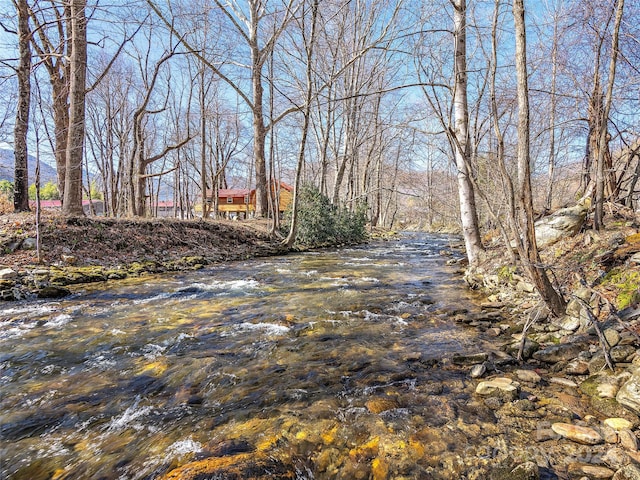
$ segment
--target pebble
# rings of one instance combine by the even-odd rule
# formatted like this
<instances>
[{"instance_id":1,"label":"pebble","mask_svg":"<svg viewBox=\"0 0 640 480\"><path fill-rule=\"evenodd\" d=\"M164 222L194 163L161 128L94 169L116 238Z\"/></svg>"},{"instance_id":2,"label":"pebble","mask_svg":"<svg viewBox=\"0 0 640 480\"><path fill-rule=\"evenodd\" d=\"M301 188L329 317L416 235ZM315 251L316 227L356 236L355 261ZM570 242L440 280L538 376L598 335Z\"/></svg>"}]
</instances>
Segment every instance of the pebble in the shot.
<instances>
[{"instance_id":1,"label":"pebble","mask_svg":"<svg viewBox=\"0 0 640 480\"><path fill-rule=\"evenodd\" d=\"M607 328L603 333L604 336L610 348L611 347L615 347L620 342L620 338L621 338L619 333L616 329L612 328Z\"/></svg>"},{"instance_id":2,"label":"pebble","mask_svg":"<svg viewBox=\"0 0 640 480\"><path fill-rule=\"evenodd\" d=\"M564 423L555 423L551 426L553 431L564 438L586 445L595 445L604 442L602 437L595 429Z\"/></svg>"},{"instance_id":3,"label":"pebble","mask_svg":"<svg viewBox=\"0 0 640 480\"><path fill-rule=\"evenodd\" d=\"M486 373L487 369L485 363L475 365L471 368L470 375L473 378L479 378L483 376Z\"/></svg>"}]
</instances>

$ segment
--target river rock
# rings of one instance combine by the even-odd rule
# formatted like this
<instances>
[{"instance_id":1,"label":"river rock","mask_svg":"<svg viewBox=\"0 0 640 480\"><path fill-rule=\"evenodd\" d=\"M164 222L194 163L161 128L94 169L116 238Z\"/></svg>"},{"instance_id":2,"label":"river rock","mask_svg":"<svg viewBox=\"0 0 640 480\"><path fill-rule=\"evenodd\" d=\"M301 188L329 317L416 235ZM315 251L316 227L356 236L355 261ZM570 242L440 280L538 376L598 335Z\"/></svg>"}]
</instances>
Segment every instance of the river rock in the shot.
<instances>
[{"instance_id":1,"label":"river rock","mask_svg":"<svg viewBox=\"0 0 640 480\"><path fill-rule=\"evenodd\" d=\"M519 380L525 382L536 384L542 382L542 377L538 373L533 370L522 370L516 370L515 373Z\"/></svg>"},{"instance_id":2,"label":"river rock","mask_svg":"<svg viewBox=\"0 0 640 480\"><path fill-rule=\"evenodd\" d=\"M525 341L523 352L523 360L529 359L533 356L535 352L539 350L540 346L537 342L527 338ZM520 341L506 346L506 353L510 354L511 356L516 357L519 351L520 345Z\"/></svg>"},{"instance_id":3,"label":"river rock","mask_svg":"<svg viewBox=\"0 0 640 480\"><path fill-rule=\"evenodd\" d=\"M635 354L635 348L631 345L618 345L610 349L610 355L612 360L617 363L628 361L631 356Z\"/></svg>"},{"instance_id":4,"label":"river rock","mask_svg":"<svg viewBox=\"0 0 640 480\"><path fill-rule=\"evenodd\" d=\"M597 431L591 428L564 423L555 423L551 426L553 431L564 438L586 445L595 445L603 443L603 438Z\"/></svg>"},{"instance_id":5,"label":"river rock","mask_svg":"<svg viewBox=\"0 0 640 480\"><path fill-rule=\"evenodd\" d=\"M620 430L633 428L633 423L626 419L614 417L615 418L609 418L605 419L603 423L617 431Z\"/></svg>"},{"instance_id":6,"label":"river rock","mask_svg":"<svg viewBox=\"0 0 640 480\"><path fill-rule=\"evenodd\" d=\"M61 298L67 296L71 294L70 290L66 288L58 286L47 286L38 290L36 294L38 298L45 299L50 299Z\"/></svg>"},{"instance_id":7,"label":"river rock","mask_svg":"<svg viewBox=\"0 0 640 480\"><path fill-rule=\"evenodd\" d=\"M608 328L603 331L603 334L610 348L611 347L615 347L619 343L621 338L619 332L614 328Z\"/></svg>"},{"instance_id":8,"label":"river rock","mask_svg":"<svg viewBox=\"0 0 640 480\"><path fill-rule=\"evenodd\" d=\"M602 459L607 466L616 470L620 469L629 464L631 460L629 456L621 447L615 447L608 450L605 454Z\"/></svg>"},{"instance_id":9,"label":"river rock","mask_svg":"<svg viewBox=\"0 0 640 480\"><path fill-rule=\"evenodd\" d=\"M618 403L630 409L636 413L640 413L640 372L636 371L627 382L622 385L616 396L616 399Z\"/></svg>"},{"instance_id":10,"label":"river rock","mask_svg":"<svg viewBox=\"0 0 640 480\"><path fill-rule=\"evenodd\" d=\"M618 433L620 444L627 450L633 452L638 452L638 440L635 434L629 429L621 429Z\"/></svg>"},{"instance_id":11,"label":"river rock","mask_svg":"<svg viewBox=\"0 0 640 480\"><path fill-rule=\"evenodd\" d=\"M568 473L571 478L577 478L582 475L589 479L611 479L616 472L605 467L583 463L573 463L568 466Z\"/></svg>"},{"instance_id":12,"label":"river rock","mask_svg":"<svg viewBox=\"0 0 640 480\"><path fill-rule=\"evenodd\" d=\"M488 358L488 353L477 353L475 354L455 354L452 358L452 362L456 365L471 365L480 363L485 362Z\"/></svg>"},{"instance_id":13,"label":"river rock","mask_svg":"<svg viewBox=\"0 0 640 480\"><path fill-rule=\"evenodd\" d=\"M486 373L487 369L485 363L481 363L483 364L474 365L471 369L470 374L471 378L479 378L481 377Z\"/></svg>"},{"instance_id":14,"label":"river rock","mask_svg":"<svg viewBox=\"0 0 640 480\"><path fill-rule=\"evenodd\" d=\"M561 329L573 332L577 330L581 325L580 318L573 316L569 315L565 315L565 316L559 319L552 321L553 324Z\"/></svg>"},{"instance_id":15,"label":"river rock","mask_svg":"<svg viewBox=\"0 0 640 480\"><path fill-rule=\"evenodd\" d=\"M539 350L532 355L534 359L548 363L554 363L571 360L577 357L583 348L583 345L572 343L568 343L566 344L552 345L552 346Z\"/></svg>"},{"instance_id":16,"label":"river rock","mask_svg":"<svg viewBox=\"0 0 640 480\"><path fill-rule=\"evenodd\" d=\"M560 377L552 377L549 379L549 383L552 383L570 388L576 388L579 386L574 381L566 378Z\"/></svg>"},{"instance_id":17,"label":"river rock","mask_svg":"<svg viewBox=\"0 0 640 480\"><path fill-rule=\"evenodd\" d=\"M509 401L515 400L518 396L519 390L518 385L512 379L504 377L499 377L489 380L480 382L476 388L476 393L483 396L497 396L506 400Z\"/></svg>"},{"instance_id":18,"label":"river rock","mask_svg":"<svg viewBox=\"0 0 640 480\"><path fill-rule=\"evenodd\" d=\"M633 464L629 464L617 471L612 478L612 480L640 480L640 467Z\"/></svg>"},{"instance_id":19,"label":"river rock","mask_svg":"<svg viewBox=\"0 0 640 480\"><path fill-rule=\"evenodd\" d=\"M386 397L379 397L368 400L365 404L367 408L371 413L378 414L388 410L397 409L399 406L398 402L394 398Z\"/></svg>"},{"instance_id":20,"label":"river rock","mask_svg":"<svg viewBox=\"0 0 640 480\"><path fill-rule=\"evenodd\" d=\"M585 361L581 360L573 360L567 364L566 369L565 367L565 372L570 375L584 375L589 373L589 363Z\"/></svg>"},{"instance_id":21,"label":"river rock","mask_svg":"<svg viewBox=\"0 0 640 480\"><path fill-rule=\"evenodd\" d=\"M0 280L14 280L17 276L17 272L10 268L2 268L4 269L0 269Z\"/></svg>"},{"instance_id":22,"label":"river rock","mask_svg":"<svg viewBox=\"0 0 640 480\"><path fill-rule=\"evenodd\" d=\"M26 250L36 250L37 246L37 242L36 238L30 237L24 239L21 245L21 249Z\"/></svg>"},{"instance_id":23,"label":"river rock","mask_svg":"<svg viewBox=\"0 0 640 480\"><path fill-rule=\"evenodd\" d=\"M563 238L571 237L579 232L585 220L589 207L590 202L582 202L572 207L564 208L558 210L552 214L542 218L535 222L535 229L536 241L539 248L544 248L553 244Z\"/></svg>"}]
</instances>

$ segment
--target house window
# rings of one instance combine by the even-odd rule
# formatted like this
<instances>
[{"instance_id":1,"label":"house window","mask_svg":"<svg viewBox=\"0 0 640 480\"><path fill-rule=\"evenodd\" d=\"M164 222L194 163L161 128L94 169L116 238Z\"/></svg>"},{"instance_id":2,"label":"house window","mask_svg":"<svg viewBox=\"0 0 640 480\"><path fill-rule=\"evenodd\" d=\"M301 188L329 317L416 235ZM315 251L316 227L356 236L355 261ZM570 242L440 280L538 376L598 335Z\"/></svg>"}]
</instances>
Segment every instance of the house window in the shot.
<instances>
[{"instance_id":1,"label":"house window","mask_svg":"<svg viewBox=\"0 0 640 480\"><path fill-rule=\"evenodd\" d=\"M227 202L228 204L232 204L233 202L233 197L227 197Z\"/></svg>"}]
</instances>

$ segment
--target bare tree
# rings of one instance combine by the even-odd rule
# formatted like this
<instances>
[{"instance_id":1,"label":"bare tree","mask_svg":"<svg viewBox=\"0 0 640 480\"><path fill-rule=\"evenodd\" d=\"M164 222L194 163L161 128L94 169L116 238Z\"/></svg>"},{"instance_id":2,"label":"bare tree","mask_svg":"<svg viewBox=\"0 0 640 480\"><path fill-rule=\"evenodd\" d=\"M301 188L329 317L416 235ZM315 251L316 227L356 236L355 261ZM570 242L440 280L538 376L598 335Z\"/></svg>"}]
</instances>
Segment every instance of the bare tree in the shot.
<instances>
[{"instance_id":1,"label":"bare tree","mask_svg":"<svg viewBox=\"0 0 640 480\"><path fill-rule=\"evenodd\" d=\"M17 12L19 44L19 63L16 69L18 84L18 99L14 128L14 155L15 159L14 170L14 208L15 212L29 211L28 180L28 156L27 139L29 127L29 118L31 98L31 32L29 24L29 8L26 0L15 0L14 2Z\"/></svg>"},{"instance_id":2,"label":"bare tree","mask_svg":"<svg viewBox=\"0 0 640 480\"><path fill-rule=\"evenodd\" d=\"M598 151L596 169L594 228L598 230L604 227L603 222L604 213L603 209L605 193L605 151L608 151L607 145L608 141L607 137L608 131L607 125L609 120L609 115L611 107L616 72L620 26L622 21L624 6L624 0L618 0L616 9L614 25L612 37L612 48L609 66L608 83L604 101L604 106L599 127L597 134ZM611 174L607 173L606 177L611 178Z\"/></svg>"},{"instance_id":3,"label":"bare tree","mask_svg":"<svg viewBox=\"0 0 640 480\"><path fill-rule=\"evenodd\" d=\"M65 183L63 198L63 213L67 215L84 215L82 203L82 173L85 130L85 108L87 64L87 20L85 14L86 0L71 0L70 13L71 19L70 28L71 48L70 52L69 119L66 154Z\"/></svg>"},{"instance_id":4,"label":"bare tree","mask_svg":"<svg viewBox=\"0 0 640 480\"><path fill-rule=\"evenodd\" d=\"M530 165L530 140L529 95L526 44L525 9L523 0L513 0L513 13L515 28L515 60L517 80L518 114L518 141L517 158L519 203L522 213L522 235L516 242L519 253L525 268L541 296L554 315L559 316L563 315L567 304L559 293L553 286L540 259L537 247L535 234Z\"/></svg>"},{"instance_id":5,"label":"bare tree","mask_svg":"<svg viewBox=\"0 0 640 480\"><path fill-rule=\"evenodd\" d=\"M455 156L458 179L458 187L462 228L469 264L477 264L479 255L483 248L480 236L473 183L471 179L469 133L469 121L467 91L466 38L466 0L452 0L454 11L454 71L455 81L453 105L455 120Z\"/></svg>"},{"instance_id":6,"label":"bare tree","mask_svg":"<svg viewBox=\"0 0 640 480\"><path fill-rule=\"evenodd\" d=\"M303 114L302 137L301 137L296 168L291 220L289 232L283 243L290 247L294 244L295 240L297 226L298 206L298 193L300 188L310 121L313 93L313 63L314 49L316 41L316 31L318 16L318 8L319 0L312 0L311 8L311 21L310 32L307 34L303 23L301 30L303 37L306 56L306 74L305 78L306 82L305 103L303 109ZM302 19L306 18L306 9L303 8L302 15Z\"/></svg>"},{"instance_id":7,"label":"bare tree","mask_svg":"<svg viewBox=\"0 0 640 480\"><path fill-rule=\"evenodd\" d=\"M234 90L250 108L252 115L254 160L256 180L256 213L260 216L268 216L268 198L265 147L268 130L276 123L289 114L297 110L297 108L287 109L275 117L270 125L265 124L264 99L264 80L263 69L279 38L295 14L294 0L288 0L282 7L280 18L273 18L274 28L265 30L269 32L263 39L264 31L262 26L267 16L267 0L248 0L246 12L235 2L214 1L230 25L230 29L236 33L249 50L249 63L244 66L250 71L250 92L246 91L239 82L226 75L220 66L206 59L201 50L193 46L184 35L178 33L172 21L164 14L153 0L146 0L149 5L171 31L176 35L189 51L202 60L208 67Z\"/></svg>"}]
</instances>

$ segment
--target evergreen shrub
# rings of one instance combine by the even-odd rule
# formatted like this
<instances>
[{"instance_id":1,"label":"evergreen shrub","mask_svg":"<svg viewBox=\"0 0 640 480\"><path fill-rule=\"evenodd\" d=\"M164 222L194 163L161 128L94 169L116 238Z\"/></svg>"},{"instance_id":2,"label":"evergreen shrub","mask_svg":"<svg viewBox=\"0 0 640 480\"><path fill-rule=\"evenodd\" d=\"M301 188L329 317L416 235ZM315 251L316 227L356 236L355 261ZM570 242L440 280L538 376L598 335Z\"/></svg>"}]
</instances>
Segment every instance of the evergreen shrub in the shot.
<instances>
[{"instance_id":1,"label":"evergreen shrub","mask_svg":"<svg viewBox=\"0 0 640 480\"><path fill-rule=\"evenodd\" d=\"M343 207L339 208L331 204L330 200L315 186L307 184L301 187L298 198L298 220L295 244L299 247L311 248L359 243L366 241L368 237L366 229L366 212L364 206L360 205L353 211ZM291 207L285 213L284 230L288 231L291 219Z\"/></svg>"}]
</instances>

